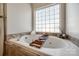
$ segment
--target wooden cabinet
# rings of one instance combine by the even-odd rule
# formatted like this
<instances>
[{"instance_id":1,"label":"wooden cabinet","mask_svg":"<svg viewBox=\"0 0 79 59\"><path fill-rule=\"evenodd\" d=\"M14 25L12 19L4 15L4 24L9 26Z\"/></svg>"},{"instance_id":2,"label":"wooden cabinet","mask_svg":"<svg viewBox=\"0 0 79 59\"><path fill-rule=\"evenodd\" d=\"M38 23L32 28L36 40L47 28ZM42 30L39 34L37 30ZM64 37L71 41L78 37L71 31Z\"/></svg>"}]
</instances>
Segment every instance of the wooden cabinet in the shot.
<instances>
[{"instance_id":1,"label":"wooden cabinet","mask_svg":"<svg viewBox=\"0 0 79 59\"><path fill-rule=\"evenodd\" d=\"M23 48L14 44L10 43L6 43L6 56L30 56L35 54L31 53L28 51L26 50L25 52Z\"/></svg>"},{"instance_id":2,"label":"wooden cabinet","mask_svg":"<svg viewBox=\"0 0 79 59\"><path fill-rule=\"evenodd\" d=\"M5 24L6 20L6 6L5 5L7 4L0 3L0 56L2 56L4 52L4 38L6 37L3 37L7 35L5 34L6 30L5 28L6 26L5 27L6 23Z\"/></svg>"},{"instance_id":3,"label":"wooden cabinet","mask_svg":"<svg viewBox=\"0 0 79 59\"><path fill-rule=\"evenodd\" d=\"M4 29L3 18L0 18L0 55L3 55L3 47L4 43L3 45L4 39Z\"/></svg>"},{"instance_id":4,"label":"wooden cabinet","mask_svg":"<svg viewBox=\"0 0 79 59\"><path fill-rule=\"evenodd\" d=\"M16 51L15 45L14 47L11 43L10 46L8 43L6 46L6 52L7 56L11 56L15 55Z\"/></svg>"},{"instance_id":5,"label":"wooden cabinet","mask_svg":"<svg viewBox=\"0 0 79 59\"><path fill-rule=\"evenodd\" d=\"M0 3L0 56L4 55L3 54L3 50L4 42L4 24L3 11L3 5L4 4Z\"/></svg>"},{"instance_id":6,"label":"wooden cabinet","mask_svg":"<svg viewBox=\"0 0 79 59\"><path fill-rule=\"evenodd\" d=\"M27 47L22 46L19 44L20 45L10 42L6 42L6 56L44 56L49 55L41 52L39 52L37 51Z\"/></svg>"}]
</instances>

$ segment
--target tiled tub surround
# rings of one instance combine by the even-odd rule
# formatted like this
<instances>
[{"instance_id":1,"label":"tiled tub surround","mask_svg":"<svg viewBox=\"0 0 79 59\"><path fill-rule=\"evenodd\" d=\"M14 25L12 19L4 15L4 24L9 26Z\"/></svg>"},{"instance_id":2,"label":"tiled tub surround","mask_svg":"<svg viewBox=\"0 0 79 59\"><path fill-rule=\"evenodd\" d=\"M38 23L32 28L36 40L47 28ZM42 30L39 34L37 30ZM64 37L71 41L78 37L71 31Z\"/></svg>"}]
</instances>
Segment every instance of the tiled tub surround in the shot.
<instances>
[{"instance_id":1,"label":"tiled tub surround","mask_svg":"<svg viewBox=\"0 0 79 59\"><path fill-rule=\"evenodd\" d=\"M73 43L79 47L79 39L71 36L69 36L69 40Z\"/></svg>"},{"instance_id":2,"label":"tiled tub surround","mask_svg":"<svg viewBox=\"0 0 79 59\"><path fill-rule=\"evenodd\" d=\"M10 34L7 35L7 40L14 38L20 39L19 38L25 35L29 35L31 33L29 32L24 32L20 33Z\"/></svg>"},{"instance_id":3,"label":"tiled tub surround","mask_svg":"<svg viewBox=\"0 0 79 59\"><path fill-rule=\"evenodd\" d=\"M7 39L18 38L18 39L23 36L26 35L30 35L32 33L30 32L24 32L20 33L10 34L7 35ZM54 33L52 35L51 33L48 35L57 36L58 38L59 34L58 35ZM35 33L38 34L43 34L41 33Z\"/></svg>"},{"instance_id":4,"label":"tiled tub surround","mask_svg":"<svg viewBox=\"0 0 79 59\"><path fill-rule=\"evenodd\" d=\"M7 39L17 38L18 39L23 36L28 34L29 36L30 32L22 32L22 33L10 34L7 35ZM79 39L77 38L71 37L73 36L68 35L69 37L69 39L67 40L69 40L75 44L79 47ZM55 34L54 36L56 36Z\"/></svg>"}]
</instances>

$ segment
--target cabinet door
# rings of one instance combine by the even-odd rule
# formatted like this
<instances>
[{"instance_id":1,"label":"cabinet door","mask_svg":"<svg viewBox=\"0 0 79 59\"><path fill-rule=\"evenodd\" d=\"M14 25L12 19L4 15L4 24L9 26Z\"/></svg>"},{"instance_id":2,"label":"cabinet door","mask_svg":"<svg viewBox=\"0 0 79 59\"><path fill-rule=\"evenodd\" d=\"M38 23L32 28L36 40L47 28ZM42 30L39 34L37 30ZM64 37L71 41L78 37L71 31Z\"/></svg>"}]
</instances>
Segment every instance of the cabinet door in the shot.
<instances>
[{"instance_id":1,"label":"cabinet door","mask_svg":"<svg viewBox=\"0 0 79 59\"><path fill-rule=\"evenodd\" d=\"M3 3L0 3L0 16L3 16Z\"/></svg>"},{"instance_id":2,"label":"cabinet door","mask_svg":"<svg viewBox=\"0 0 79 59\"><path fill-rule=\"evenodd\" d=\"M8 43L6 45L6 56L16 56L16 48L17 50L16 46L12 45L14 44Z\"/></svg>"},{"instance_id":3,"label":"cabinet door","mask_svg":"<svg viewBox=\"0 0 79 59\"><path fill-rule=\"evenodd\" d=\"M3 18L0 18L0 55L3 55L3 49L4 37L4 27L3 22Z\"/></svg>"}]
</instances>

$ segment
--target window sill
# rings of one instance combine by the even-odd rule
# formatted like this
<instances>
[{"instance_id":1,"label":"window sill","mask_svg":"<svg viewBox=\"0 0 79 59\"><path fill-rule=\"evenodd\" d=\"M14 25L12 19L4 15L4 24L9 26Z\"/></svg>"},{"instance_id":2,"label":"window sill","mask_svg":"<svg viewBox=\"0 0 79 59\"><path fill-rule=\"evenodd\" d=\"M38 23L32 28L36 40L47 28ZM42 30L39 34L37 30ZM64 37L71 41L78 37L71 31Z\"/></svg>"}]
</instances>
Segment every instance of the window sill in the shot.
<instances>
[{"instance_id":1,"label":"window sill","mask_svg":"<svg viewBox=\"0 0 79 59\"><path fill-rule=\"evenodd\" d=\"M48 35L58 36L60 33L56 33L44 32L36 32L36 34L39 34L48 33Z\"/></svg>"}]
</instances>

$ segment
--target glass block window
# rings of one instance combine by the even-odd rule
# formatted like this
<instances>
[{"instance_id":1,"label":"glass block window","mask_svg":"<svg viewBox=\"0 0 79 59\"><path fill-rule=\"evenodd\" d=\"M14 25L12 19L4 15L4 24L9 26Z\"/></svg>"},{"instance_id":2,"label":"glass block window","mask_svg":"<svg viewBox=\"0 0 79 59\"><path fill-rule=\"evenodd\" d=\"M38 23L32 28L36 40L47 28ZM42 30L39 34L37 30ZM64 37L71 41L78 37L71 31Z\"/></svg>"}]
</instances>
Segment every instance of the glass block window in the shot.
<instances>
[{"instance_id":1,"label":"glass block window","mask_svg":"<svg viewBox=\"0 0 79 59\"><path fill-rule=\"evenodd\" d=\"M45 8L41 8L36 10L36 22L35 29L36 27L36 32L45 32L58 33L60 32L59 27L59 4L55 4L57 5L53 5Z\"/></svg>"}]
</instances>

